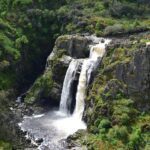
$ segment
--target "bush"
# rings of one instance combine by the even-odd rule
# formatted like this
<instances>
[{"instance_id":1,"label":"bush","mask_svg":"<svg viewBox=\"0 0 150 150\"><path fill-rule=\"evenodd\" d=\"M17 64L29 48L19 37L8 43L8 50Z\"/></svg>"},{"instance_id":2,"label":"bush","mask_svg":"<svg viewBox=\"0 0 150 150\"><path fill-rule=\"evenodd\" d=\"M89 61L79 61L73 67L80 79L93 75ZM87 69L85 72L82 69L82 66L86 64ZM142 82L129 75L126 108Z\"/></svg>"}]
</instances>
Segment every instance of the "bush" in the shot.
<instances>
[{"instance_id":1,"label":"bush","mask_svg":"<svg viewBox=\"0 0 150 150\"><path fill-rule=\"evenodd\" d=\"M138 148L140 144L141 146L142 138L141 133L141 129L137 128L135 128L129 138L130 143L129 141L129 147L132 149L137 149L137 146Z\"/></svg>"},{"instance_id":2,"label":"bush","mask_svg":"<svg viewBox=\"0 0 150 150\"><path fill-rule=\"evenodd\" d=\"M126 125L128 124L132 121L136 119L136 117L131 117L133 116L137 116L134 114L137 114L137 112L133 107L133 101L129 99L122 98L122 99L115 101L114 102L112 119L113 117L113 124Z\"/></svg>"},{"instance_id":3,"label":"bush","mask_svg":"<svg viewBox=\"0 0 150 150\"><path fill-rule=\"evenodd\" d=\"M109 0L104 0L103 4L106 9L109 8L110 3Z\"/></svg>"},{"instance_id":4,"label":"bush","mask_svg":"<svg viewBox=\"0 0 150 150\"><path fill-rule=\"evenodd\" d=\"M115 24L111 26L107 26L104 30L104 34L107 35L114 35L115 34L122 33L124 30L123 26L120 24Z\"/></svg>"},{"instance_id":5,"label":"bush","mask_svg":"<svg viewBox=\"0 0 150 150\"><path fill-rule=\"evenodd\" d=\"M0 62L0 71L2 71L6 69L10 66L10 62L6 60L2 60L4 61Z\"/></svg>"},{"instance_id":6,"label":"bush","mask_svg":"<svg viewBox=\"0 0 150 150\"><path fill-rule=\"evenodd\" d=\"M123 125L124 123L124 125L129 123L130 119L130 118L127 113L124 113L120 114L119 116L119 114L113 117L116 119L117 124Z\"/></svg>"},{"instance_id":7,"label":"bush","mask_svg":"<svg viewBox=\"0 0 150 150\"><path fill-rule=\"evenodd\" d=\"M116 3L112 5L109 9L109 14L113 17L120 18L125 17L134 18L135 14L136 15L142 14L142 11L138 9L137 10L134 6L127 4L120 3L118 2L114 2Z\"/></svg>"},{"instance_id":8,"label":"bush","mask_svg":"<svg viewBox=\"0 0 150 150\"><path fill-rule=\"evenodd\" d=\"M101 120L101 121L98 127L99 129L104 128L106 128L107 129L111 127L111 123L108 119L105 119Z\"/></svg>"},{"instance_id":9,"label":"bush","mask_svg":"<svg viewBox=\"0 0 150 150\"><path fill-rule=\"evenodd\" d=\"M110 129L107 135L108 139L111 140L114 138L120 140L124 141L123 142L127 141L128 137L128 132L127 127L123 126L114 126L114 127Z\"/></svg>"}]
</instances>

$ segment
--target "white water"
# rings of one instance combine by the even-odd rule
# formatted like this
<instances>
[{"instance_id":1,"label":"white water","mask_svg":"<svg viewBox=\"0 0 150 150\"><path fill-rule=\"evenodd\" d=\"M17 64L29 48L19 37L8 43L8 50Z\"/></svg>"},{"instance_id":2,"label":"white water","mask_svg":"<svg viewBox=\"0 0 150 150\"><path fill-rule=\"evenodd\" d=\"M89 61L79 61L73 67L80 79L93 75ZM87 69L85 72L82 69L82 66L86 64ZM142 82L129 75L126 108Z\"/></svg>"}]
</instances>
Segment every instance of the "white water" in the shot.
<instances>
[{"instance_id":1,"label":"white water","mask_svg":"<svg viewBox=\"0 0 150 150\"><path fill-rule=\"evenodd\" d=\"M59 109L60 111L66 114L70 114L71 105L72 99L73 101L72 93L73 91L72 90L73 82L75 79L79 66L80 62L76 59L73 59L70 64L67 70L63 85L63 87L62 91L60 104Z\"/></svg>"},{"instance_id":2,"label":"white water","mask_svg":"<svg viewBox=\"0 0 150 150\"><path fill-rule=\"evenodd\" d=\"M75 109L73 115L74 118L76 118L76 120L82 120L82 116L84 109L84 104L85 106L84 101L84 100L86 96L87 79L87 72L88 62L88 58L87 60L85 59L83 63L82 68L79 79L79 82L77 90L76 99L76 104Z\"/></svg>"},{"instance_id":3,"label":"white water","mask_svg":"<svg viewBox=\"0 0 150 150\"><path fill-rule=\"evenodd\" d=\"M27 137L28 137L34 141L35 141L35 139L41 138L44 140L38 149L41 150L46 150L44 149L53 150L65 150L64 146L62 145L61 140L66 138L80 129L86 129L86 125L82 120L83 112L84 112L86 93L87 87L90 82L91 77L93 72L97 69L102 58L105 54L105 45L106 45L111 41L109 40L105 40L105 43L100 43L96 44L93 46L91 46L89 58L84 59L83 62L79 78L76 95L76 103L74 111L72 115L70 114L70 110L72 99L72 89L73 83L76 77L76 74L80 72L79 71L81 63L81 59L72 59L72 60L69 66L64 80L61 98L59 111L52 111L48 113L36 116L30 117L25 117L23 122L19 125L21 126L22 130L27 131L28 135ZM98 40L97 38L96 41Z\"/></svg>"},{"instance_id":4,"label":"white water","mask_svg":"<svg viewBox=\"0 0 150 150\"><path fill-rule=\"evenodd\" d=\"M91 47L90 52L90 56L89 58L84 60L84 62L82 66L81 74L80 74L78 87L76 97L76 106L73 115L76 118L78 118L78 120L82 120L83 112L84 112L84 108L85 106L84 101L86 97L86 93L87 87L90 81L92 72L94 72L97 68L101 60L105 53L105 49L106 45L111 41L106 39L104 43L99 42L99 44L95 44L97 45Z\"/></svg>"}]
</instances>

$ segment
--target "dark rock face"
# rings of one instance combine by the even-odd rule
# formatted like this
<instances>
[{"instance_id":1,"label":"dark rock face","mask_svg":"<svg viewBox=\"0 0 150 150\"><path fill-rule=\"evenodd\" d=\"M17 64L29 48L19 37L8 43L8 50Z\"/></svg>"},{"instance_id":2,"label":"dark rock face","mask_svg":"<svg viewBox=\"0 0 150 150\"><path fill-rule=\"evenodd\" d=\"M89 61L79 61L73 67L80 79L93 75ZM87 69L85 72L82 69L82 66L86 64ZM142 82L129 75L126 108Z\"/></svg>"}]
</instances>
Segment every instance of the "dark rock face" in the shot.
<instances>
[{"instance_id":1,"label":"dark rock face","mask_svg":"<svg viewBox=\"0 0 150 150\"><path fill-rule=\"evenodd\" d=\"M120 82L116 79L111 79L113 80L108 81L107 85L105 86L104 91L102 94L104 100L115 99L116 98L118 93L123 95L127 94L127 90L125 86Z\"/></svg>"},{"instance_id":2,"label":"dark rock face","mask_svg":"<svg viewBox=\"0 0 150 150\"><path fill-rule=\"evenodd\" d=\"M63 84L65 73L66 75L66 71L72 58L68 56L64 55L58 60L56 60L58 61L54 63L52 69L53 67L52 71L53 73L53 77L52 77L55 82L61 85Z\"/></svg>"},{"instance_id":3,"label":"dark rock face","mask_svg":"<svg viewBox=\"0 0 150 150\"><path fill-rule=\"evenodd\" d=\"M18 125L17 123L21 120L22 114L22 108L15 110L12 103L15 98L15 95L12 94L16 92L13 90L9 90L7 91L0 91L0 140L3 140L9 142L13 144L13 149L22 149L27 146L28 148L33 147L31 143L31 141L27 141L25 137L25 133L20 130Z\"/></svg>"},{"instance_id":4,"label":"dark rock face","mask_svg":"<svg viewBox=\"0 0 150 150\"><path fill-rule=\"evenodd\" d=\"M61 97L62 85L60 85L56 83L55 83L52 88L49 92L50 98L52 101L51 105L52 104L53 105L57 104L58 106L60 98Z\"/></svg>"},{"instance_id":5,"label":"dark rock face","mask_svg":"<svg viewBox=\"0 0 150 150\"><path fill-rule=\"evenodd\" d=\"M57 39L56 42L56 47L59 49L64 49L66 50L68 55L75 58L83 58L87 57L89 52L88 49L90 48L88 48L90 41L86 38L81 36L73 35L75 36L69 35L65 35L67 36L62 36Z\"/></svg>"},{"instance_id":6,"label":"dark rock face","mask_svg":"<svg viewBox=\"0 0 150 150\"><path fill-rule=\"evenodd\" d=\"M145 101L150 102L150 45L149 47L145 47L141 48L134 53L133 56L133 60L127 63L119 64L117 65L115 73L116 78L124 82L127 86L128 94L135 99L137 99L144 102Z\"/></svg>"}]
</instances>

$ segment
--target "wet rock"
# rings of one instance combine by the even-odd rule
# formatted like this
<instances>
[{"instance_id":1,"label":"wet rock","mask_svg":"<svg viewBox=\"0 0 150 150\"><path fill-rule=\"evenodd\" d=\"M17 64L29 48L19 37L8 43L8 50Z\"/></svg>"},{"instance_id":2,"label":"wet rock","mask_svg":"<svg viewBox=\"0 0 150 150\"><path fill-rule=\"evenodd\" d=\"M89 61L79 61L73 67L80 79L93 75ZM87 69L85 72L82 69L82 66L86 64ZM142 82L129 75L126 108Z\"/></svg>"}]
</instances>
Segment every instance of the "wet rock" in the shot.
<instances>
[{"instance_id":1,"label":"wet rock","mask_svg":"<svg viewBox=\"0 0 150 150\"><path fill-rule=\"evenodd\" d=\"M31 139L27 138L29 139L26 139L27 144L28 143L31 143Z\"/></svg>"},{"instance_id":2,"label":"wet rock","mask_svg":"<svg viewBox=\"0 0 150 150\"><path fill-rule=\"evenodd\" d=\"M66 148L74 150L81 150L86 149L86 146L83 146L81 143L80 137L81 138L82 136L82 141L84 137L85 139L86 135L86 131L84 130L78 130L77 132L72 135L71 134L68 138L67 136L65 147L66 145Z\"/></svg>"},{"instance_id":3,"label":"wet rock","mask_svg":"<svg viewBox=\"0 0 150 150\"><path fill-rule=\"evenodd\" d=\"M106 41L103 39L102 38L101 43L104 43Z\"/></svg>"},{"instance_id":4,"label":"wet rock","mask_svg":"<svg viewBox=\"0 0 150 150\"><path fill-rule=\"evenodd\" d=\"M34 141L39 145L43 142L43 139L41 138L39 138Z\"/></svg>"}]
</instances>

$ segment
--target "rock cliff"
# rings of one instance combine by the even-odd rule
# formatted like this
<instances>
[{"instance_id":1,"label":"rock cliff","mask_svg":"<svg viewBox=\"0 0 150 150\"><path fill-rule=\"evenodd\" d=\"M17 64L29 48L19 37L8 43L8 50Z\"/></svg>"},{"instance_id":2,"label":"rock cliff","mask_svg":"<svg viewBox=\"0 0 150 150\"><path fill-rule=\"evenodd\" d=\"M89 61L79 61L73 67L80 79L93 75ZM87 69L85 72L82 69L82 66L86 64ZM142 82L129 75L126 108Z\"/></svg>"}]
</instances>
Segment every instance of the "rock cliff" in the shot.
<instances>
[{"instance_id":1,"label":"rock cliff","mask_svg":"<svg viewBox=\"0 0 150 150\"><path fill-rule=\"evenodd\" d=\"M58 37L58 38L55 43L53 50L49 56L48 55L46 67L44 72L43 75L38 78L33 85L29 90L26 95L25 102L28 104L46 104L50 103L52 107L53 106L57 106L59 104L61 93L63 83L67 68L72 58L84 58L88 56L89 54L89 45L92 41L88 38L83 36L73 35L66 35Z\"/></svg>"},{"instance_id":2,"label":"rock cliff","mask_svg":"<svg viewBox=\"0 0 150 150\"><path fill-rule=\"evenodd\" d=\"M111 44L107 48L107 55L103 60L98 72L97 76L95 78L93 83L89 86L88 95L86 101L86 107L84 117L88 125L88 129L90 134L88 134L88 140L85 139L84 142L89 145L89 149L95 148L106 149L106 148L111 149L109 148L115 149L119 147L125 149L128 147L130 149L136 149L138 146L141 149L147 149L148 145L147 141L149 140L147 132L150 128L148 124L149 120L150 100L150 47L146 43L149 39L149 32L148 34L129 36L131 37L120 39L113 39Z\"/></svg>"}]
</instances>

